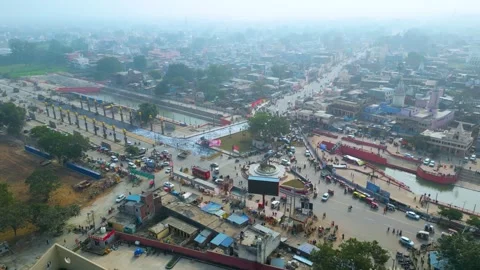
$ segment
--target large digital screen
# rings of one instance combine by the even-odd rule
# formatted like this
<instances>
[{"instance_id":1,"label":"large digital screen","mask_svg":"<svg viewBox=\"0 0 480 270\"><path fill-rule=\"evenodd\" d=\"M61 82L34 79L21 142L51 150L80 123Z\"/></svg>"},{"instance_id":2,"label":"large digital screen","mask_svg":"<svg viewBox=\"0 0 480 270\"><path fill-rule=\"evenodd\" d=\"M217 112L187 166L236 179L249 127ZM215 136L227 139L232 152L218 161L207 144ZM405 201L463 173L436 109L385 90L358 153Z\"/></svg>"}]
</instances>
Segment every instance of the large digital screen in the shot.
<instances>
[{"instance_id":1,"label":"large digital screen","mask_svg":"<svg viewBox=\"0 0 480 270\"><path fill-rule=\"evenodd\" d=\"M257 178L253 177L249 177L248 182L248 192L254 194L277 196L279 195L279 179L277 178L271 178L259 177Z\"/></svg>"}]
</instances>

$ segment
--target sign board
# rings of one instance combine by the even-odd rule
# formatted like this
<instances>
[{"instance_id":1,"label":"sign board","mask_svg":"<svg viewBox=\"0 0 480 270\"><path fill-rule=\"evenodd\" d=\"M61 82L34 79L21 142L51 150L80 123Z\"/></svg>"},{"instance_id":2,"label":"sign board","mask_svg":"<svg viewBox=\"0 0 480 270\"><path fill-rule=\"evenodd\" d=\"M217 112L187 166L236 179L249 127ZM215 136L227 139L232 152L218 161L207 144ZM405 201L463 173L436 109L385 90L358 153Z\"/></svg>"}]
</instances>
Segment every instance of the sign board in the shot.
<instances>
[{"instance_id":1,"label":"sign board","mask_svg":"<svg viewBox=\"0 0 480 270\"><path fill-rule=\"evenodd\" d=\"M154 175L146 172L140 171L135 169L131 169L130 172L131 174L140 176L144 177L148 179L154 179L155 177Z\"/></svg>"},{"instance_id":2,"label":"sign board","mask_svg":"<svg viewBox=\"0 0 480 270\"><path fill-rule=\"evenodd\" d=\"M380 191L380 187L376 185L371 182L367 181L366 189L372 191L374 193L379 193Z\"/></svg>"},{"instance_id":3,"label":"sign board","mask_svg":"<svg viewBox=\"0 0 480 270\"><path fill-rule=\"evenodd\" d=\"M390 199L390 193L384 190L380 190L379 193L381 195L386 198Z\"/></svg>"}]
</instances>

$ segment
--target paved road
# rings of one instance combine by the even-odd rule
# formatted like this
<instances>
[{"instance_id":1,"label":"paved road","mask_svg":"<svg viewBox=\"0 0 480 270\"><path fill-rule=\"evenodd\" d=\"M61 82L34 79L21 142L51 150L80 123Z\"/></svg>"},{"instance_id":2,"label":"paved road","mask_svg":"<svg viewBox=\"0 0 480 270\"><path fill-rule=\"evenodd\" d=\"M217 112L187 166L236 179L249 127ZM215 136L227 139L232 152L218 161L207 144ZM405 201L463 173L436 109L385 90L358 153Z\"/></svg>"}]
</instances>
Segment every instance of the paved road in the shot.
<instances>
[{"instance_id":1,"label":"paved road","mask_svg":"<svg viewBox=\"0 0 480 270\"><path fill-rule=\"evenodd\" d=\"M296 157L299 165L303 168L303 164L307 164L306 169L302 170L302 174L311 180L316 186L319 191L319 197L316 199L311 199L314 213L320 218L325 212L327 215L328 225L333 220L339 227L341 233L344 233L346 238L353 237L363 240L376 240L385 248L393 253L397 251L405 251L398 243L398 237L390 233L386 233L388 227L403 231L402 235L406 236L415 242L416 246L423 243L416 238L416 233L424 227L425 221L417 221L405 218L405 213L400 211L390 212L384 215L382 209L376 211L372 210L363 202L352 198L351 194L344 195L344 190L340 186L332 184L328 184L322 179L319 184L320 172L315 173L313 167L308 166L307 159L304 155L306 149L302 147L296 147ZM320 198L322 194L328 191L328 189L334 190L335 194L326 202L321 202ZM433 238L440 237L440 230L436 228L437 232ZM348 206L353 205L352 211L348 213ZM301 205L298 199L296 206Z\"/></svg>"},{"instance_id":2,"label":"paved road","mask_svg":"<svg viewBox=\"0 0 480 270\"><path fill-rule=\"evenodd\" d=\"M313 94L321 91L321 89L329 85L338 75L344 66L358 59L363 56L363 52L353 59L343 61L339 63L331 68L330 72L324 73L322 78L319 78L318 81L315 81L307 85L302 89L290 95L287 95L283 98L278 100L268 108L272 113L277 111L281 114L285 113L289 108L289 101L293 106L296 99L310 96L314 95Z\"/></svg>"}]
</instances>

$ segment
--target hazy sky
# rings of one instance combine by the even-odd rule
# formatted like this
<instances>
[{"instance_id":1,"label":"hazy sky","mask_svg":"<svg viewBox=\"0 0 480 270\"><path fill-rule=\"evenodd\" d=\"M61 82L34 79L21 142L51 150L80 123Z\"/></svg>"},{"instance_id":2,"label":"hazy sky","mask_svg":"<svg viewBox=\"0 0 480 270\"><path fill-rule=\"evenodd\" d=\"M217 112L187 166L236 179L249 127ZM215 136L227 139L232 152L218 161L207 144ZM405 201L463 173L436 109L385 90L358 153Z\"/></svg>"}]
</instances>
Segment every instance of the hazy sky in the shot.
<instances>
[{"instance_id":1,"label":"hazy sky","mask_svg":"<svg viewBox=\"0 0 480 270\"><path fill-rule=\"evenodd\" d=\"M175 18L179 19L190 18L202 18L229 20L297 20L301 19L312 20L354 18L362 17L375 18L424 17L441 15L451 17L480 14L480 0L0 0L0 18L35 19L63 19L70 20L90 18L119 19L125 18L132 19L136 18L155 19Z\"/></svg>"}]
</instances>

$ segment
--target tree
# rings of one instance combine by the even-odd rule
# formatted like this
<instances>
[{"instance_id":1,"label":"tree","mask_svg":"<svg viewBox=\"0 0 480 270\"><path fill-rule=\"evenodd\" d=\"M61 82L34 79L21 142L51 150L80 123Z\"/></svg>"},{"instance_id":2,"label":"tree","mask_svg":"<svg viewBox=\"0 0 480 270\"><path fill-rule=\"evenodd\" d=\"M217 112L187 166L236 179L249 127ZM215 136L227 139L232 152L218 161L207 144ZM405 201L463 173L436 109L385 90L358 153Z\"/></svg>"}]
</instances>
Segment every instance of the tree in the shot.
<instances>
[{"instance_id":1,"label":"tree","mask_svg":"<svg viewBox=\"0 0 480 270\"><path fill-rule=\"evenodd\" d=\"M11 135L18 135L21 131L25 123L25 117L26 113L25 109L17 106L13 103L10 102L6 103L0 104L0 126L7 126L7 133Z\"/></svg>"},{"instance_id":2,"label":"tree","mask_svg":"<svg viewBox=\"0 0 480 270\"><path fill-rule=\"evenodd\" d=\"M480 243L469 233L457 233L451 236L438 238L438 250L440 258L444 260L448 267L447 269L451 269L472 270L480 269L480 260L477 259L480 254Z\"/></svg>"},{"instance_id":3,"label":"tree","mask_svg":"<svg viewBox=\"0 0 480 270\"><path fill-rule=\"evenodd\" d=\"M133 58L133 65L135 69L142 71L147 67L147 60L145 56L143 55L138 55Z\"/></svg>"},{"instance_id":4,"label":"tree","mask_svg":"<svg viewBox=\"0 0 480 270\"><path fill-rule=\"evenodd\" d=\"M14 200L14 196L13 195L8 189L8 185L5 183L0 183L0 207L6 207L10 205Z\"/></svg>"},{"instance_id":5,"label":"tree","mask_svg":"<svg viewBox=\"0 0 480 270\"><path fill-rule=\"evenodd\" d=\"M0 207L0 214L1 217L0 222L0 230L4 230L8 228L13 230L15 237L17 234L17 230L24 227L27 223L29 215L28 206L21 202L15 201L7 207Z\"/></svg>"},{"instance_id":6,"label":"tree","mask_svg":"<svg viewBox=\"0 0 480 270\"><path fill-rule=\"evenodd\" d=\"M105 57L99 60L98 59L96 70L101 74L110 75L114 73L119 72L123 70L123 67L120 61L115 57Z\"/></svg>"},{"instance_id":7,"label":"tree","mask_svg":"<svg viewBox=\"0 0 480 270\"><path fill-rule=\"evenodd\" d=\"M285 79L287 77L287 73L286 66L284 65L273 65L271 68L271 70L273 74L274 77L277 77L281 79Z\"/></svg>"},{"instance_id":8,"label":"tree","mask_svg":"<svg viewBox=\"0 0 480 270\"><path fill-rule=\"evenodd\" d=\"M176 77L172 79L171 84L177 87L178 88L183 90L186 86L187 84L186 80L182 77Z\"/></svg>"},{"instance_id":9,"label":"tree","mask_svg":"<svg viewBox=\"0 0 480 270\"><path fill-rule=\"evenodd\" d=\"M158 114L158 109L156 105L148 103L141 103L137 112L138 113L140 114L137 114L138 119L144 123L148 123L154 120Z\"/></svg>"},{"instance_id":10,"label":"tree","mask_svg":"<svg viewBox=\"0 0 480 270\"><path fill-rule=\"evenodd\" d=\"M153 79L154 79L158 80L162 78L162 72L159 70L153 70L148 73Z\"/></svg>"},{"instance_id":11,"label":"tree","mask_svg":"<svg viewBox=\"0 0 480 270\"><path fill-rule=\"evenodd\" d=\"M35 219L32 219L32 223L38 228L40 232L52 233L54 234L60 232L63 228L67 219L72 216L70 212L71 212L70 207L52 206L54 207L43 204L41 204L32 209L39 212L35 215Z\"/></svg>"},{"instance_id":12,"label":"tree","mask_svg":"<svg viewBox=\"0 0 480 270\"><path fill-rule=\"evenodd\" d=\"M255 114L256 115L248 119L249 126L249 130L253 136L260 139L265 141L269 141L276 137L279 137L290 132L290 125L287 119L283 117L277 116L272 116L271 114L267 113L260 112Z\"/></svg>"},{"instance_id":13,"label":"tree","mask_svg":"<svg viewBox=\"0 0 480 270\"><path fill-rule=\"evenodd\" d=\"M459 210L452 208L448 208L441 206L439 206L440 211L438 213L439 215L444 217L448 219L449 220L461 220L463 217L463 213Z\"/></svg>"},{"instance_id":14,"label":"tree","mask_svg":"<svg viewBox=\"0 0 480 270\"><path fill-rule=\"evenodd\" d=\"M213 65L209 65L208 69L206 71L206 75L209 80L216 83L220 83L229 79L230 79L232 75L233 75L231 71L227 66L223 65L219 65L211 64Z\"/></svg>"},{"instance_id":15,"label":"tree","mask_svg":"<svg viewBox=\"0 0 480 270\"><path fill-rule=\"evenodd\" d=\"M169 93L169 87L167 81L163 80L155 87L155 94L158 95L163 95Z\"/></svg>"},{"instance_id":16,"label":"tree","mask_svg":"<svg viewBox=\"0 0 480 270\"><path fill-rule=\"evenodd\" d=\"M60 161L64 159L77 159L81 157L83 152L88 150L90 146L88 138L86 138L79 134L66 134L53 130L51 130L46 127L36 127L32 129L31 133L34 138L37 138L37 142L40 148L53 155Z\"/></svg>"},{"instance_id":17,"label":"tree","mask_svg":"<svg viewBox=\"0 0 480 270\"><path fill-rule=\"evenodd\" d=\"M194 70L190 68L184 64L178 63L173 63L175 64L170 64L166 73L163 79L168 81L174 79L172 78L180 77L184 78L187 82L192 81L194 78Z\"/></svg>"},{"instance_id":18,"label":"tree","mask_svg":"<svg viewBox=\"0 0 480 270\"><path fill-rule=\"evenodd\" d=\"M45 203L49 200L50 194L61 186L59 179L55 173L51 170L46 170L36 169L24 182L29 185L29 190L32 200Z\"/></svg>"},{"instance_id":19,"label":"tree","mask_svg":"<svg viewBox=\"0 0 480 270\"><path fill-rule=\"evenodd\" d=\"M477 228L478 229L480 229L480 218L476 216L472 216L474 215L470 216L466 223L469 225L470 225Z\"/></svg>"},{"instance_id":20,"label":"tree","mask_svg":"<svg viewBox=\"0 0 480 270\"><path fill-rule=\"evenodd\" d=\"M73 50L78 51L88 51L88 44L84 38L79 38L77 39L76 39L71 42L71 46Z\"/></svg>"},{"instance_id":21,"label":"tree","mask_svg":"<svg viewBox=\"0 0 480 270\"><path fill-rule=\"evenodd\" d=\"M406 61L407 65L408 65L413 68L417 69L424 60L424 56L416 52L409 52Z\"/></svg>"},{"instance_id":22,"label":"tree","mask_svg":"<svg viewBox=\"0 0 480 270\"><path fill-rule=\"evenodd\" d=\"M132 156L138 156L140 152L140 149L138 147L131 145L128 146L126 146L125 151L125 152L131 155Z\"/></svg>"},{"instance_id":23,"label":"tree","mask_svg":"<svg viewBox=\"0 0 480 270\"><path fill-rule=\"evenodd\" d=\"M382 248L377 241L370 242L368 241L358 241L355 237L342 243L336 251L330 243L324 243L319 246L319 250L312 253L310 259L313 263L313 269L318 270L329 270L372 269L386 269L385 264L389 259L388 251Z\"/></svg>"}]
</instances>

